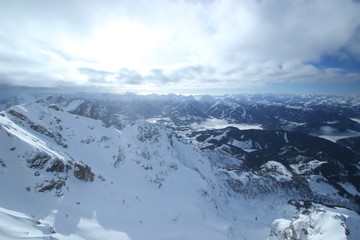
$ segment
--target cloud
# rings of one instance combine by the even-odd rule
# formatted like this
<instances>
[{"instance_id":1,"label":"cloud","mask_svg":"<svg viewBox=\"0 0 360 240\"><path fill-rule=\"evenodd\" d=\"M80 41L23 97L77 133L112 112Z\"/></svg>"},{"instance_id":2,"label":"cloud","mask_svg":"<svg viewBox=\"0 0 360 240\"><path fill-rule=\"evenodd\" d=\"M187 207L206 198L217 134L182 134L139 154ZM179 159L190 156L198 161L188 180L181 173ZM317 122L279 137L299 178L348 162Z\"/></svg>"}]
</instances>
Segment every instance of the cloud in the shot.
<instances>
[{"instance_id":1,"label":"cloud","mask_svg":"<svg viewBox=\"0 0 360 240\"><path fill-rule=\"evenodd\" d=\"M358 25L353 33L353 34L348 44L345 48L347 55L341 57L348 58L347 54L348 55L350 55L350 56L355 58L359 63L360 61L360 43L359 45L360 39L360 25ZM359 4L360 2L360 0L359 0Z\"/></svg>"},{"instance_id":2,"label":"cloud","mask_svg":"<svg viewBox=\"0 0 360 240\"><path fill-rule=\"evenodd\" d=\"M309 83L338 83L360 81L359 71L350 72L340 67L319 67L324 56L334 56L343 61L360 61L360 49L358 43L360 39L360 5L358 1L344 0L329 0L325 1L307 0L284 1L280 0L257 1L241 0L201 0L119 1L71 0L57 1L19 0L19 1L0 1L0 74L7 77L0 78L0 82L31 86L56 86L60 84L117 87L188 88L237 88L286 82Z\"/></svg>"},{"instance_id":3,"label":"cloud","mask_svg":"<svg viewBox=\"0 0 360 240\"><path fill-rule=\"evenodd\" d=\"M149 84L165 86L170 85L174 86L180 83L183 84L189 84L189 86L195 87L197 84L197 82L206 82L213 83L218 81L208 76L216 72L214 69L200 65L188 66L180 67L172 69L168 69L154 68L142 74L135 70L131 70L124 68L119 70L117 77L118 81L123 84L138 85L145 84Z\"/></svg>"},{"instance_id":4,"label":"cloud","mask_svg":"<svg viewBox=\"0 0 360 240\"><path fill-rule=\"evenodd\" d=\"M79 71L80 73L85 75L88 76L88 81L91 83L104 83L108 81L107 78L115 73L101 70L97 70L90 68L80 68Z\"/></svg>"},{"instance_id":5,"label":"cloud","mask_svg":"<svg viewBox=\"0 0 360 240\"><path fill-rule=\"evenodd\" d=\"M124 68L122 69L120 69L120 71L118 73L117 79L122 83L133 85L138 85L142 83L143 81L143 76L142 76L137 72L133 70L129 70Z\"/></svg>"},{"instance_id":6,"label":"cloud","mask_svg":"<svg viewBox=\"0 0 360 240\"><path fill-rule=\"evenodd\" d=\"M164 73L164 70L160 69L152 69L150 74L147 77L148 80L159 82L160 84L164 84L173 82L177 82L179 80L175 78L172 78L168 76Z\"/></svg>"}]
</instances>

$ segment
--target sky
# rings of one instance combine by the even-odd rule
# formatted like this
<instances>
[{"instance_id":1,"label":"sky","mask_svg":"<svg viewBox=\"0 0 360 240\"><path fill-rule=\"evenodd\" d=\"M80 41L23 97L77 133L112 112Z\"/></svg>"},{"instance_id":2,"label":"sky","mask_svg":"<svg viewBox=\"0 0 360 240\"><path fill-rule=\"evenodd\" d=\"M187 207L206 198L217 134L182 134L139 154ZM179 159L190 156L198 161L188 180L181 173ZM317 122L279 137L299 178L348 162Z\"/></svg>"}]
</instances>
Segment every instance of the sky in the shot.
<instances>
[{"instance_id":1,"label":"sky","mask_svg":"<svg viewBox=\"0 0 360 240\"><path fill-rule=\"evenodd\" d=\"M220 94L249 92L333 94L344 95L355 94L360 96L360 0L135 0L65 0L59 1L37 0L0 0L0 86L10 86L44 88L94 89L99 91L147 93Z\"/></svg>"}]
</instances>

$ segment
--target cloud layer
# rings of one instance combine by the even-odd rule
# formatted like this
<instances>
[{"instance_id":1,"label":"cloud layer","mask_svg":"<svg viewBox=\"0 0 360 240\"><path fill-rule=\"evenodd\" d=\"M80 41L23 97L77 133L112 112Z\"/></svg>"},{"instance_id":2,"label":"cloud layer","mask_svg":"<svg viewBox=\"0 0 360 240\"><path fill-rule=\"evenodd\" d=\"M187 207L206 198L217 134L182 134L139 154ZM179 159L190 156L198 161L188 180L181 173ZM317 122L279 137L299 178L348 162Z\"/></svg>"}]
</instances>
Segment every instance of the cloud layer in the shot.
<instances>
[{"instance_id":1,"label":"cloud layer","mask_svg":"<svg viewBox=\"0 0 360 240\"><path fill-rule=\"evenodd\" d=\"M276 83L343 83L360 81L360 71L351 71L341 66L327 66L324 57L331 56L341 61L360 62L360 2L350 0L295 0L291 1L277 0L158 0L118 1L72 0L58 1L20 0L18 1L0 1L0 82L18 85L35 86L81 85L122 89L143 88L148 90L162 88L176 89L197 88L238 88Z\"/></svg>"}]
</instances>

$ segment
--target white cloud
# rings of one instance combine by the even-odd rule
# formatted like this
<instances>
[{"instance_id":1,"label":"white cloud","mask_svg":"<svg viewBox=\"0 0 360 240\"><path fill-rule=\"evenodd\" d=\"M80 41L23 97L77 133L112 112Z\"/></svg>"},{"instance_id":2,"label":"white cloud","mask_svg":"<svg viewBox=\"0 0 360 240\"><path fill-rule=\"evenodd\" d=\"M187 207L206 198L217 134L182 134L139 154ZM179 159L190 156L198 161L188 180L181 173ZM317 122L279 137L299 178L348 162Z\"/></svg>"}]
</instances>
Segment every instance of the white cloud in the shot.
<instances>
[{"instance_id":1,"label":"white cloud","mask_svg":"<svg viewBox=\"0 0 360 240\"><path fill-rule=\"evenodd\" d=\"M360 4L350 0L339 1L335 0L295 0L291 1L275 0L252 1L248 0L186 1L177 0L101 1L70 0L60 1L21 0L17 1L0 1L0 73L6 76L7 82L25 85L55 85L59 82L73 84L92 84L113 87L137 85L146 87L168 86L172 88L206 88L239 87L277 82L312 82L331 83L360 81L360 73L347 73L339 69L321 69L309 63L319 61L323 55L332 55L347 58L360 59L359 41L360 17ZM4 77L0 81L5 82Z\"/></svg>"}]
</instances>

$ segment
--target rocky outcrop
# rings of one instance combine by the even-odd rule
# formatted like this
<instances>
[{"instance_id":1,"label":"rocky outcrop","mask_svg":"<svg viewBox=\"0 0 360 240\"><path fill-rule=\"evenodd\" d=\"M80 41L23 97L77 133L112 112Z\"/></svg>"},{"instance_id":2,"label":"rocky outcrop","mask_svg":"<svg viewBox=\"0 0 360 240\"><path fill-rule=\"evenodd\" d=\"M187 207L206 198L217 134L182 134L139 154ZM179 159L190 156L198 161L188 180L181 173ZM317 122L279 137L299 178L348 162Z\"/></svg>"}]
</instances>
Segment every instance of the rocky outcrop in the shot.
<instances>
[{"instance_id":1,"label":"rocky outcrop","mask_svg":"<svg viewBox=\"0 0 360 240\"><path fill-rule=\"evenodd\" d=\"M7 166L4 161L5 160L0 159L0 167L4 167L3 168L7 167Z\"/></svg>"},{"instance_id":2,"label":"rocky outcrop","mask_svg":"<svg viewBox=\"0 0 360 240\"><path fill-rule=\"evenodd\" d=\"M53 109L56 111L61 111L62 113L63 109L58 106L54 104L51 104L47 107Z\"/></svg>"},{"instance_id":3,"label":"rocky outcrop","mask_svg":"<svg viewBox=\"0 0 360 240\"><path fill-rule=\"evenodd\" d=\"M64 162L59 159L56 159L52 162L51 166L46 169L47 172L66 172L66 173L71 169L73 168L68 164L64 164Z\"/></svg>"},{"instance_id":4,"label":"rocky outcrop","mask_svg":"<svg viewBox=\"0 0 360 240\"><path fill-rule=\"evenodd\" d=\"M36 152L31 158L27 159L28 165L31 168L39 169L43 169L51 158L51 156L43 152Z\"/></svg>"},{"instance_id":5,"label":"rocky outcrop","mask_svg":"<svg viewBox=\"0 0 360 240\"><path fill-rule=\"evenodd\" d=\"M35 185L35 190L39 192L48 192L54 190L55 190L55 196L61 197L62 196L63 196L62 188L65 186L66 186L66 178L57 178L55 179L48 179L40 183L37 183L36 187Z\"/></svg>"},{"instance_id":6,"label":"rocky outcrop","mask_svg":"<svg viewBox=\"0 0 360 240\"><path fill-rule=\"evenodd\" d=\"M145 124L145 125L138 126L138 132L137 138L142 142L147 142L145 141L154 142L158 142L158 139L160 135L159 132L159 130L155 127L149 124Z\"/></svg>"},{"instance_id":7,"label":"rocky outcrop","mask_svg":"<svg viewBox=\"0 0 360 240\"><path fill-rule=\"evenodd\" d=\"M92 173L91 168L89 166L80 164L79 163L75 163L74 168L74 176L79 179L85 181L93 181L94 179L94 173Z\"/></svg>"},{"instance_id":8,"label":"rocky outcrop","mask_svg":"<svg viewBox=\"0 0 360 240\"><path fill-rule=\"evenodd\" d=\"M27 159L30 168L34 168L40 170L46 168L46 172L63 173L68 173L68 171L72 169L72 164L74 167L73 173L76 178L86 181L93 181L94 177L94 173L92 173L91 168L88 166L80 163L76 163L70 162L65 163L61 160L56 158L52 158L49 154L42 152L36 152L31 158Z\"/></svg>"},{"instance_id":9,"label":"rocky outcrop","mask_svg":"<svg viewBox=\"0 0 360 240\"><path fill-rule=\"evenodd\" d=\"M65 173L72 169L71 165L58 158L55 158L44 152L36 152L31 157L27 159L28 165L31 168L38 169L40 170L46 168L46 172Z\"/></svg>"},{"instance_id":10,"label":"rocky outcrop","mask_svg":"<svg viewBox=\"0 0 360 240\"><path fill-rule=\"evenodd\" d=\"M42 181L37 182L33 189L37 192L47 192L54 191L54 195L60 197L64 195L63 189L66 185L66 179L67 181L69 172L72 170L73 175L78 179L85 181L94 181L94 174L92 172L90 167L81 163L75 163L73 159L65 160L60 159L49 154L45 152L38 151L33 153L28 153L24 156L30 168L38 170L34 174L34 176L43 176L39 179ZM29 186L27 190L30 191L31 187Z\"/></svg>"},{"instance_id":11,"label":"rocky outcrop","mask_svg":"<svg viewBox=\"0 0 360 240\"><path fill-rule=\"evenodd\" d=\"M66 145L68 144L64 144L62 135L58 132L52 132L47 129L43 126L37 124L30 120L29 118L22 114L12 109L8 111L11 115L12 115L23 121L25 121L28 125L29 123L30 128L37 132L42 134L54 140L57 144L62 146L65 148L69 147Z\"/></svg>"}]
</instances>

